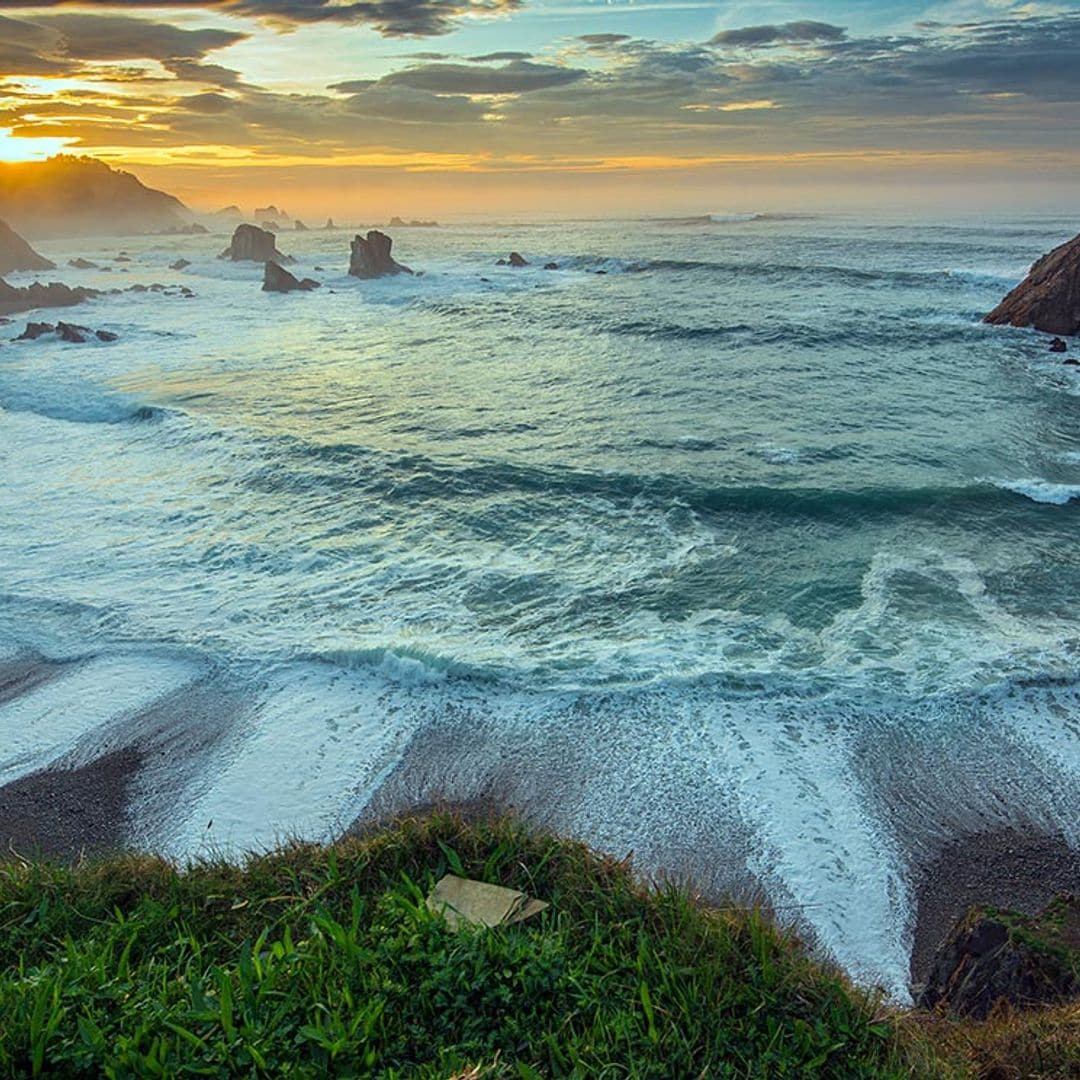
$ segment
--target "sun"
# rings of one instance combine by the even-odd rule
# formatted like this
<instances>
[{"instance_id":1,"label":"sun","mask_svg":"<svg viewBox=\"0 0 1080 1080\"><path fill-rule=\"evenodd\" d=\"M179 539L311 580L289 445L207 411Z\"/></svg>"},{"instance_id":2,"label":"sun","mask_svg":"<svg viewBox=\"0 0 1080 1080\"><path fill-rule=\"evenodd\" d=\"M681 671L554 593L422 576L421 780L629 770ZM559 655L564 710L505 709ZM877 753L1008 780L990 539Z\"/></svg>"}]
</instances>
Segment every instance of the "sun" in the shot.
<instances>
[{"instance_id":1,"label":"sun","mask_svg":"<svg viewBox=\"0 0 1080 1080\"><path fill-rule=\"evenodd\" d=\"M10 128L0 128L0 162L13 163L39 161L62 152L76 140L64 137L21 137L13 135Z\"/></svg>"}]
</instances>

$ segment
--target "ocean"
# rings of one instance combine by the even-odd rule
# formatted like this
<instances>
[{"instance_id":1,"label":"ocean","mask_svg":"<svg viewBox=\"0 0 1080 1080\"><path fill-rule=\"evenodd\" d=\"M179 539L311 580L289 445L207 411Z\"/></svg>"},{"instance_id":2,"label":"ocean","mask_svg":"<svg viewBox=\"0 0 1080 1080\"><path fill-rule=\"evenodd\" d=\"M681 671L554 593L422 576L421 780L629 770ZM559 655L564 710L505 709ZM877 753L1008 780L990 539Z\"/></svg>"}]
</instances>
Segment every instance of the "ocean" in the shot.
<instances>
[{"instance_id":1,"label":"ocean","mask_svg":"<svg viewBox=\"0 0 1080 1080\"><path fill-rule=\"evenodd\" d=\"M129 292L29 318L65 319L120 335L115 343L16 342L23 319L0 329L0 658L49 661L51 676L0 705L0 785L50 765L77 766L129 745L145 752L128 809L128 842L183 858L268 848L288 835L325 840L362 817L441 799L490 798L634 862L644 874L686 876L715 894L761 895L860 980L906 997L917 869L952 837L1003 826L1038 827L1080 846L1080 548L1080 372L1047 351L1046 337L979 322L1036 257L1076 233L1075 221L1017 215L940 221L832 214L455 225L394 231L395 256L424 274L366 282L347 277L350 232L281 233L278 245L324 287L313 294L264 295L260 266L218 260L228 235L102 239L39 244L63 268L48 277L101 288L183 283L195 297ZM531 261L525 270L493 265L513 248ZM113 270L69 270L75 255Z\"/></svg>"}]
</instances>

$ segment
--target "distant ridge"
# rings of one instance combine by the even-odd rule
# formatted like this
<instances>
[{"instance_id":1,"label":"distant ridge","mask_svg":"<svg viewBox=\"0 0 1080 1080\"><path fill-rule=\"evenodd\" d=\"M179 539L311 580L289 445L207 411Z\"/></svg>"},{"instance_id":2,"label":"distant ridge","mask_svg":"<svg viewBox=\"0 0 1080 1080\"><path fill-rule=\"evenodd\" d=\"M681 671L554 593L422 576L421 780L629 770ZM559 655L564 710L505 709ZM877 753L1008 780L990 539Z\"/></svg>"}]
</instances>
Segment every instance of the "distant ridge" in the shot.
<instances>
[{"instance_id":1,"label":"distant ridge","mask_svg":"<svg viewBox=\"0 0 1080 1080\"><path fill-rule=\"evenodd\" d=\"M22 235L34 238L163 232L189 224L194 216L181 201L173 196L147 187L131 173L114 169L95 158L60 155L43 162L0 164L0 216Z\"/></svg>"}]
</instances>

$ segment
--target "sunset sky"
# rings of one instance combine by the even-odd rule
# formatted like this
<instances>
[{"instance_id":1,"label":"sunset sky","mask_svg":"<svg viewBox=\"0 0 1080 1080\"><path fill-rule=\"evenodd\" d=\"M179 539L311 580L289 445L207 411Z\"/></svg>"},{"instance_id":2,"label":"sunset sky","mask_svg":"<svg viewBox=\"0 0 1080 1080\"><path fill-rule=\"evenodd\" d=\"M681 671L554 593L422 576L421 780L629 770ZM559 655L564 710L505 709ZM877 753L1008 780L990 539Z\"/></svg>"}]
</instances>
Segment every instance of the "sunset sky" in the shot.
<instances>
[{"instance_id":1,"label":"sunset sky","mask_svg":"<svg viewBox=\"0 0 1080 1080\"><path fill-rule=\"evenodd\" d=\"M26 160L65 150L103 157L207 210L229 203L277 201L302 214L344 213L362 197L375 209L423 215L497 210L599 213L634 209L725 210L831 205L1071 207L1080 185L1080 5L1004 0L784 0L762 3L716 0L210 0L162 5L144 2L24 4L0 1L0 160Z\"/></svg>"}]
</instances>

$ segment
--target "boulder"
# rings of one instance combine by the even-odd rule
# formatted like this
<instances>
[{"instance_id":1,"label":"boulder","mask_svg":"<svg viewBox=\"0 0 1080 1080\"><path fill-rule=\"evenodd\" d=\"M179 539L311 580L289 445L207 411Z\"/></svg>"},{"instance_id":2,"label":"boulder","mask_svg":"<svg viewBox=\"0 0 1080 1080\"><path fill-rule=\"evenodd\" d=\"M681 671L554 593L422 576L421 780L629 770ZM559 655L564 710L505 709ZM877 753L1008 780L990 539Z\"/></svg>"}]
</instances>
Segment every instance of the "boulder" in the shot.
<instances>
[{"instance_id":1,"label":"boulder","mask_svg":"<svg viewBox=\"0 0 1080 1080\"><path fill-rule=\"evenodd\" d=\"M309 291L320 287L320 283L308 278L300 280L276 263L272 261L267 261L264 270L264 281L262 291L284 293L294 291Z\"/></svg>"},{"instance_id":2,"label":"boulder","mask_svg":"<svg viewBox=\"0 0 1080 1080\"><path fill-rule=\"evenodd\" d=\"M559 264L555 262L549 262L544 265L543 269L546 271L555 271L560 269Z\"/></svg>"},{"instance_id":3,"label":"boulder","mask_svg":"<svg viewBox=\"0 0 1080 1080\"><path fill-rule=\"evenodd\" d=\"M61 283L51 283L47 285L37 282L22 288L15 287L0 278L0 314L9 314L41 308L70 306L101 295L99 291L82 287L71 288Z\"/></svg>"},{"instance_id":4,"label":"boulder","mask_svg":"<svg viewBox=\"0 0 1080 1080\"><path fill-rule=\"evenodd\" d=\"M293 259L279 252L276 247L276 239L273 233L249 224L241 224L236 228L229 246L219 257L239 261L291 263Z\"/></svg>"},{"instance_id":5,"label":"boulder","mask_svg":"<svg viewBox=\"0 0 1080 1080\"><path fill-rule=\"evenodd\" d=\"M81 257L78 257L69 261L68 265L73 268L83 270L98 269L97 264Z\"/></svg>"},{"instance_id":6,"label":"boulder","mask_svg":"<svg viewBox=\"0 0 1080 1080\"><path fill-rule=\"evenodd\" d=\"M1030 326L1044 332L1066 336L1080 334L1080 234L1041 258L1032 267L1024 281L1009 293L999 305L984 318L986 323L1024 327Z\"/></svg>"},{"instance_id":7,"label":"boulder","mask_svg":"<svg viewBox=\"0 0 1080 1080\"><path fill-rule=\"evenodd\" d=\"M1054 337L1049 346L1049 351L1053 353L1063 353L1067 351L1067 343L1062 339L1058 337Z\"/></svg>"},{"instance_id":8,"label":"boulder","mask_svg":"<svg viewBox=\"0 0 1080 1080\"><path fill-rule=\"evenodd\" d=\"M28 243L4 222L0 219L0 275L18 271L50 270L55 268L55 264L40 255L30 247Z\"/></svg>"},{"instance_id":9,"label":"boulder","mask_svg":"<svg viewBox=\"0 0 1080 1080\"><path fill-rule=\"evenodd\" d=\"M918 1005L928 1008L944 1008L954 1013L984 1019L1000 1000L1019 1007L1063 1002L1080 995L1080 896L1061 896L1054 901L1041 913L1032 917L991 908L975 908L967 913L938 951L926 983L917 997Z\"/></svg>"},{"instance_id":10,"label":"boulder","mask_svg":"<svg viewBox=\"0 0 1080 1080\"><path fill-rule=\"evenodd\" d=\"M113 342L118 340L118 335L112 332L104 330L96 330L95 335L101 342Z\"/></svg>"},{"instance_id":11,"label":"boulder","mask_svg":"<svg viewBox=\"0 0 1080 1080\"><path fill-rule=\"evenodd\" d=\"M357 235L351 243L350 276L367 279L403 273L412 274L412 270L391 258L392 238L377 230L370 230L365 238Z\"/></svg>"},{"instance_id":12,"label":"boulder","mask_svg":"<svg viewBox=\"0 0 1080 1080\"><path fill-rule=\"evenodd\" d=\"M87 336L92 332L84 327L60 321L56 327L56 334L64 342L81 344L86 342Z\"/></svg>"},{"instance_id":13,"label":"boulder","mask_svg":"<svg viewBox=\"0 0 1080 1080\"><path fill-rule=\"evenodd\" d=\"M31 321L27 323L26 327L21 335L15 340L36 340L43 335L55 332L56 327L52 324Z\"/></svg>"},{"instance_id":14,"label":"boulder","mask_svg":"<svg viewBox=\"0 0 1080 1080\"><path fill-rule=\"evenodd\" d=\"M519 268L524 267L529 265L528 261L518 252L515 251L510 253L508 264L513 267Z\"/></svg>"},{"instance_id":15,"label":"boulder","mask_svg":"<svg viewBox=\"0 0 1080 1080\"><path fill-rule=\"evenodd\" d=\"M179 258L175 262L171 263L169 268L175 271L179 271L185 269L191 265L190 261L183 258Z\"/></svg>"}]
</instances>

